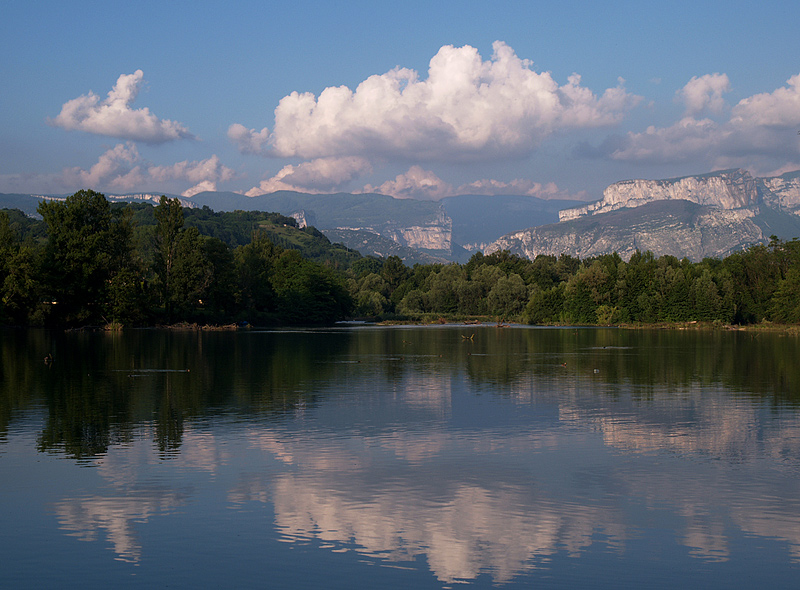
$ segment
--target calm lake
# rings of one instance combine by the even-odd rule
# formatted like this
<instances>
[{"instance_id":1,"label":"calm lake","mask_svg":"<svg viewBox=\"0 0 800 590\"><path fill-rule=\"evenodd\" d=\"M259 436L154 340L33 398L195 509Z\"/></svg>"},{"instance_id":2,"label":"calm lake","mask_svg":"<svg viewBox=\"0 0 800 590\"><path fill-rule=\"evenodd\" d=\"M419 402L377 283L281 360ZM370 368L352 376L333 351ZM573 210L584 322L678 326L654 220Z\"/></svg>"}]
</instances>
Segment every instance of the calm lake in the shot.
<instances>
[{"instance_id":1,"label":"calm lake","mask_svg":"<svg viewBox=\"0 0 800 590\"><path fill-rule=\"evenodd\" d=\"M800 338L768 333L464 326L398 327L353 326L326 329L220 332L128 331L121 333L0 332L0 588L441 588L470 586L512 588L795 588L800 574Z\"/></svg>"}]
</instances>

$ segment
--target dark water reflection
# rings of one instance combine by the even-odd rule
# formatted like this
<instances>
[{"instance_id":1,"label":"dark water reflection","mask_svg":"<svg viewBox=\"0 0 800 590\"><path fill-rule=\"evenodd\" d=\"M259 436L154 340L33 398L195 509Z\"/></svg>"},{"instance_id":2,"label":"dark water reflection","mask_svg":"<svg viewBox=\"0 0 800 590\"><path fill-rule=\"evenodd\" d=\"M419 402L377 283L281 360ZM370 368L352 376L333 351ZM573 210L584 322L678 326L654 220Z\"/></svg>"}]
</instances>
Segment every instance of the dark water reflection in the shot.
<instances>
[{"instance_id":1,"label":"dark water reflection","mask_svg":"<svg viewBox=\"0 0 800 590\"><path fill-rule=\"evenodd\" d=\"M712 587L790 586L800 571L800 342L795 336L748 333L463 327L347 328L309 331L185 332L140 331L118 334L3 332L0 350L0 472L3 476L0 545L7 560L0 572L0 586L96 586L440 587L452 584L561 587L674 587L681 584Z\"/></svg>"}]
</instances>

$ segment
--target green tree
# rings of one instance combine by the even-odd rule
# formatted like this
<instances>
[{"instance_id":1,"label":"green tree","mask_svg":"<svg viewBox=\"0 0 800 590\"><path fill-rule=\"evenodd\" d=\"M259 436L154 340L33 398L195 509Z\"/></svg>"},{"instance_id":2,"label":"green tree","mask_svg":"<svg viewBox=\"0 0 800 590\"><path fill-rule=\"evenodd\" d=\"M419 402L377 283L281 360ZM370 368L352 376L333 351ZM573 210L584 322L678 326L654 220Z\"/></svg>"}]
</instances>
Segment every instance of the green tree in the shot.
<instances>
[{"instance_id":1,"label":"green tree","mask_svg":"<svg viewBox=\"0 0 800 590\"><path fill-rule=\"evenodd\" d=\"M528 300L528 291L522 278L517 273L512 273L506 277L501 277L489 293L487 299L487 303L491 312L502 317L516 316L524 310Z\"/></svg>"},{"instance_id":2,"label":"green tree","mask_svg":"<svg viewBox=\"0 0 800 590\"><path fill-rule=\"evenodd\" d=\"M701 274L692 281L689 292L690 300L690 304L692 311L692 320L711 321L715 319L721 319L722 298L720 295L718 287L712 278L711 271L707 268L702 268Z\"/></svg>"},{"instance_id":3,"label":"green tree","mask_svg":"<svg viewBox=\"0 0 800 590\"><path fill-rule=\"evenodd\" d=\"M109 299L109 286L117 273L130 271L132 263L132 231L130 215L119 212L112 213L109 203L101 193L83 189L63 201L42 202L37 209L46 224L48 237L44 255L44 289L47 300L55 302L50 318L59 323L74 324L103 321L115 311Z\"/></svg>"},{"instance_id":4,"label":"green tree","mask_svg":"<svg viewBox=\"0 0 800 590\"><path fill-rule=\"evenodd\" d=\"M252 241L248 244L237 248L234 255L238 287L239 305L241 310L247 315L254 314L258 316L276 312L276 296L271 279L275 259L279 256L282 250L274 245L265 232L258 231L253 234Z\"/></svg>"},{"instance_id":5,"label":"green tree","mask_svg":"<svg viewBox=\"0 0 800 590\"><path fill-rule=\"evenodd\" d=\"M570 278L565 287L565 309L567 321L582 324L592 324L597 323L597 308L601 305L613 305L612 296L616 282L606 269L605 265L599 260L595 260L590 264L581 266L574 276Z\"/></svg>"},{"instance_id":6,"label":"green tree","mask_svg":"<svg viewBox=\"0 0 800 590\"><path fill-rule=\"evenodd\" d=\"M154 256L154 269L161 295L161 300L165 307L165 313L169 321L171 321L173 312L172 303L175 298L171 292L174 281L173 274L180 234L184 225L184 214L182 205L177 198L170 199L162 195L159 204L154 211L156 222Z\"/></svg>"},{"instance_id":7,"label":"green tree","mask_svg":"<svg viewBox=\"0 0 800 590\"><path fill-rule=\"evenodd\" d=\"M390 306L388 298L391 287L381 274L373 273L369 273L356 282L356 287L354 295L356 307L356 313L361 316L378 316L384 313Z\"/></svg>"},{"instance_id":8,"label":"green tree","mask_svg":"<svg viewBox=\"0 0 800 590\"><path fill-rule=\"evenodd\" d=\"M346 317L352 308L352 301L341 279L330 269L303 258L296 250L285 250L276 258L272 280L277 298L277 309L282 320L295 324L327 324Z\"/></svg>"},{"instance_id":9,"label":"green tree","mask_svg":"<svg viewBox=\"0 0 800 590\"><path fill-rule=\"evenodd\" d=\"M438 272L431 274L426 281L427 291L427 305L433 312L445 314L452 313L456 313L458 309L458 295L456 289L457 282L466 278L466 274L461 265L455 264L450 264L441 267Z\"/></svg>"},{"instance_id":10,"label":"green tree","mask_svg":"<svg viewBox=\"0 0 800 590\"><path fill-rule=\"evenodd\" d=\"M422 291L418 289L411 289L403 298L397 306L397 311L402 314L414 316L428 311L426 304L424 295Z\"/></svg>"},{"instance_id":11,"label":"green tree","mask_svg":"<svg viewBox=\"0 0 800 590\"><path fill-rule=\"evenodd\" d=\"M204 307L215 315L227 318L234 309L236 300L236 273L233 253L223 241L215 237L205 237L203 244L203 253L210 266L211 276L202 297Z\"/></svg>"},{"instance_id":12,"label":"green tree","mask_svg":"<svg viewBox=\"0 0 800 590\"><path fill-rule=\"evenodd\" d=\"M192 319L196 313L204 304L204 300L213 278L213 266L206 255L204 246L205 240L196 227L191 227L179 233L175 242L174 255L168 280L167 298L168 321Z\"/></svg>"},{"instance_id":13,"label":"green tree","mask_svg":"<svg viewBox=\"0 0 800 590\"><path fill-rule=\"evenodd\" d=\"M548 289L534 288L525 310L525 320L530 324L550 324L559 322L564 313L564 298L565 283L560 283Z\"/></svg>"},{"instance_id":14,"label":"green tree","mask_svg":"<svg viewBox=\"0 0 800 590\"><path fill-rule=\"evenodd\" d=\"M800 291L800 267L795 266L788 269L787 274L785 279L781 280L772 298L769 311L772 321L783 323L800 323Z\"/></svg>"}]
</instances>

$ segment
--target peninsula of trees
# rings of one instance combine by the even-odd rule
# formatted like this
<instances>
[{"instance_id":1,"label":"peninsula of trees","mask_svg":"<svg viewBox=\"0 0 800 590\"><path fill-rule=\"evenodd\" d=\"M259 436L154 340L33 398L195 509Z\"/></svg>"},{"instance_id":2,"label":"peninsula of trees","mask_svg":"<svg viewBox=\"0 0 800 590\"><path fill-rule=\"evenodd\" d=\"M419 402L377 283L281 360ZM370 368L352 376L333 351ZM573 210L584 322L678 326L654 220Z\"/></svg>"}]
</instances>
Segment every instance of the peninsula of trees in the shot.
<instances>
[{"instance_id":1,"label":"peninsula of trees","mask_svg":"<svg viewBox=\"0 0 800 590\"><path fill-rule=\"evenodd\" d=\"M615 253L582 260L569 256L538 256L532 261L501 251L490 255L476 254L465 264L417 264L409 269L397 256L381 259L366 257L331 242L313 227L299 228L295 220L275 213L237 211L219 214L209 209L183 209L177 199L162 198L157 208L144 204L110 204L102 194L85 189L61 201L45 201L37 208L42 220L30 219L17 210L0 211L0 325L73 327L94 326L141 326L179 323L324 324L353 317L416 320L436 318L462 319L479 317L536 324L601 324L703 321L733 324L800 323L800 241L773 240L770 244L753 246L722 259L708 258L697 263L638 251L627 262Z\"/></svg>"}]
</instances>

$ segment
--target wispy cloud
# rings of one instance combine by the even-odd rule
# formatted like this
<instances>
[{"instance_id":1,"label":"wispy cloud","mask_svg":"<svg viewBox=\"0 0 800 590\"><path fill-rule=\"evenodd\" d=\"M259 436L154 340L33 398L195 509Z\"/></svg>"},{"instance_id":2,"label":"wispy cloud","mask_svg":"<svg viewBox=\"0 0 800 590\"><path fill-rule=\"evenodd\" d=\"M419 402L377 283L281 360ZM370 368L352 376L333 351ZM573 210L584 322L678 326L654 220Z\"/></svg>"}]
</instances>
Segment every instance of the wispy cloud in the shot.
<instances>
[{"instance_id":1,"label":"wispy cloud","mask_svg":"<svg viewBox=\"0 0 800 590\"><path fill-rule=\"evenodd\" d=\"M260 183L245 194L249 197L284 190L292 190L304 192L321 193L334 191L348 182L370 172L372 168L368 160L358 157L353 156L337 158L321 158L295 165L286 165L276 175Z\"/></svg>"},{"instance_id":2,"label":"wispy cloud","mask_svg":"<svg viewBox=\"0 0 800 590\"><path fill-rule=\"evenodd\" d=\"M344 86L327 88L317 97L310 93L294 92L281 100L275 110L274 127L271 134L266 127L259 131L237 124L230 126L228 136L243 153L258 153L275 157L296 157L307 159L348 156L398 158L413 162L490 160L527 155L556 130L615 125L641 98L628 93L621 84L598 95L581 85L580 75L572 74L565 85L559 86L549 72L535 72L529 60L519 58L506 43L495 42L492 58L484 62L476 48L445 46L430 60L427 79L421 79L416 71L398 67L384 74L371 76L352 90Z\"/></svg>"},{"instance_id":3,"label":"wispy cloud","mask_svg":"<svg viewBox=\"0 0 800 590\"><path fill-rule=\"evenodd\" d=\"M394 180L387 181L377 186L367 184L360 192L373 192L392 196L396 198L410 198L436 200L450 196L467 194L492 195L515 195L530 196L545 199L559 199L586 200L587 196L583 191L574 195L561 189L554 183L541 184L527 179L517 179L506 181L484 179L457 186L445 182L434 173L415 164L406 172L397 176Z\"/></svg>"},{"instance_id":4,"label":"wispy cloud","mask_svg":"<svg viewBox=\"0 0 800 590\"><path fill-rule=\"evenodd\" d=\"M399 198L412 198L437 200L454 194L454 187L441 179L434 173L415 164L405 173L397 175L394 180L387 181L378 186L368 185L364 187L363 192L384 194Z\"/></svg>"},{"instance_id":5,"label":"wispy cloud","mask_svg":"<svg viewBox=\"0 0 800 590\"><path fill-rule=\"evenodd\" d=\"M138 70L132 74L122 74L104 100L92 92L73 99L64 104L59 115L47 121L52 125L68 130L79 130L89 133L122 139L157 144L180 139L195 139L185 126L178 122L158 119L148 108L132 109L131 105L137 97L143 78L143 70Z\"/></svg>"},{"instance_id":6,"label":"wispy cloud","mask_svg":"<svg viewBox=\"0 0 800 590\"><path fill-rule=\"evenodd\" d=\"M0 192L37 192L57 194L66 193L86 188L107 192L132 192L146 190L166 192L163 187L172 186L184 196L190 196L206 190L217 190L217 183L234 179L236 171L222 164L216 155L200 161L184 161L168 166L155 166L142 159L134 142L119 143L101 155L96 163L88 169L77 167L67 168L56 174L22 175L0 175ZM187 184L192 184L190 188L182 190Z\"/></svg>"}]
</instances>

